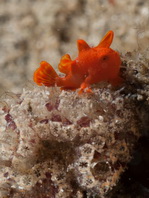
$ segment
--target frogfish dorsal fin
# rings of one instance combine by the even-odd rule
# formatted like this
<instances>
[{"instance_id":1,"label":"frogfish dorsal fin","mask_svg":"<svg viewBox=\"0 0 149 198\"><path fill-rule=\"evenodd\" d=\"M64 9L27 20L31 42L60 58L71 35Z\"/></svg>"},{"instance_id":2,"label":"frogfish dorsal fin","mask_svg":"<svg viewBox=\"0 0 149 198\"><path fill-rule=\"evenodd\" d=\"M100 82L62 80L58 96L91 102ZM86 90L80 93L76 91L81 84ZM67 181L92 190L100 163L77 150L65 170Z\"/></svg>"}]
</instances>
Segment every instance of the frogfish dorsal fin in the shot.
<instances>
[{"instance_id":1,"label":"frogfish dorsal fin","mask_svg":"<svg viewBox=\"0 0 149 198\"><path fill-rule=\"evenodd\" d=\"M80 52L84 50L86 50L90 49L90 46L83 40L78 40L77 43L79 53Z\"/></svg>"},{"instance_id":2,"label":"frogfish dorsal fin","mask_svg":"<svg viewBox=\"0 0 149 198\"><path fill-rule=\"evenodd\" d=\"M62 57L58 66L59 71L67 75L70 71L71 67L72 60L71 59L69 55L70 54L66 54L63 56Z\"/></svg>"},{"instance_id":3,"label":"frogfish dorsal fin","mask_svg":"<svg viewBox=\"0 0 149 198\"><path fill-rule=\"evenodd\" d=\"M109 30L105 36L104 36L100 42L97 47L104 48L109 48L113 40L114 34L114 33L111 29L110 32Z\"/></svg>"}]
</instances>

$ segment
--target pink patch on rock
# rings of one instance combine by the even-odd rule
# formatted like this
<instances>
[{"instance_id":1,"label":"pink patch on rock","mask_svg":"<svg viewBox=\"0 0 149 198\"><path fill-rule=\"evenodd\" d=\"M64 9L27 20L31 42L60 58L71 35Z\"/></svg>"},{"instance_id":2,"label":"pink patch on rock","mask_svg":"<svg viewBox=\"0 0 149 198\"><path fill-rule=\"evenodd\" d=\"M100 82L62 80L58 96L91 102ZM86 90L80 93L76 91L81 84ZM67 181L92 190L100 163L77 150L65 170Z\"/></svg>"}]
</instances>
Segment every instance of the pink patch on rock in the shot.
<instances>
[{"instance_id":1,"label":"pink patch on rock","mask_svg":"<svg viewBox=\"0 0 149 198\"><path fill-rule=\"evenodd\" d=\"M29 191L28 197L43 198L56 198L56 194L58 193L58 188L51 179L51 175L50 177L49 173L46 173L46 177L45 179L41 179L41 182L37 182L35 186L32 188L32 192L30 193ZM27 197L26 195L25 197Z\"/></svg>"},{"instance_id":2,"label":"pink patch on rock","mask_svg":"<svg viewBox=\"0 0 149 198\"><path fill-rule=\"evenodd\" d=\"M51 178L51 173L47 172L45 174L47 178Z\"/></svg>"},{"instance_id":3,"label":"pink patch on rock","mask_svg":"<svg viewBox=\"0 0 149 198\"><path fill-rule=\"evenodd\" d=\"M15 130L17 128L15 122L13 120L12 116L8 113L5 117L5 119L7 123L7 128L9 128L13 130Z\"/></svg>"},{"instance_id":4,"label":"pink patch on rock","mask_svg":"<svg viewBox=\"0 0 149 198\"><path fill-rule=\"evenodd\" d=\"M59 106L60 101L58 100L54 103L56 104L54 104L50 102L45 105L48 111L51 111L55 109L57 110Z\"/></svg>"},{"instance_id":5,"label":"pink patch on rock","mask_svg":"<svg viewBox=\"0 0 149 198\"><path fill-rule=\"evenodd\" d=\"M8 177L9 173L7 171L5 174L4 172L4 177Z\"/></svg>"},{"instance_id":6,"label":"pink patch on rock","mask_svg":"<svg viewBox=\"0 0 149 198\"><path fill-rule=\"evenodd\" d=\"M100 160L101 156L101 154L95 150L94 154L93 159L97 161L98 160Z\"/></svg>"},{"instance_id":7,"label":"pink patch on rock","mask_svg":"<svg viewBox=\"0 0 149 198\"><path fill-rule=\"evenodd\" d=\"M10 109L6 106L5 105L2 109L5 113L9 113Z\"/></svg>"},{"instance_id":8,"label":"pink patch on rock","mask_svg":"<svg viewBox=\"0 0 149 198\"><path fill-rule=\"evenodd\" d=\"M90 126L90 122L91 122L90 118L86 116L82 117L77 121L77 124L81 126L82 127L89 127Z\"/></svg>"},{"instance_id":9,"label":"pink patch on rock","mask_svg":"<svg viewBox=\"0 0 149 198\"><path fill-rule=\"evenodd\" d=\"M44 119L39 122L42 123L47 124L49 120L48 119Z\"/></svg>"},{"instance_id":10,"label":"pink patch on rock","mask_svg":"<svg viewBox=\"0 0 149 198\"><path fill-rule=\"evenodd\" d=\"M36 143L35 139L31 139L30 141L33 145L34 144Z\"/></svg>"},{"instance_id":11,"label":"pink patch on rock","mask_svg":"<svg viewBox=\"0 0 149 198\"><path fill-rule=\"evenodd\" d=\"M72 122L69 120L65 118L63 121L63 125L65 126L72 125Z\"/></svg>"},{"instance_id":12,"label":"pink patch on rock","mask_svg":"<svg viewBox=\"0 0 149 198\"><path fill-rule=\"evenodd\" d=\"M51 120L51 121L56 122L61 122L62 120L60 115L52 115Z\"/></svg>"},{"instance_id":13,"label":"pink patch on rock","mask_svg":"<svg viewBox=\"0 0 149 198\"><path fill-rule=\"evenodd\" d=\"M48 103L45 105L48 111L52 111L54 109L54 105L50 103Z\"/></svg>"}]
</instances>

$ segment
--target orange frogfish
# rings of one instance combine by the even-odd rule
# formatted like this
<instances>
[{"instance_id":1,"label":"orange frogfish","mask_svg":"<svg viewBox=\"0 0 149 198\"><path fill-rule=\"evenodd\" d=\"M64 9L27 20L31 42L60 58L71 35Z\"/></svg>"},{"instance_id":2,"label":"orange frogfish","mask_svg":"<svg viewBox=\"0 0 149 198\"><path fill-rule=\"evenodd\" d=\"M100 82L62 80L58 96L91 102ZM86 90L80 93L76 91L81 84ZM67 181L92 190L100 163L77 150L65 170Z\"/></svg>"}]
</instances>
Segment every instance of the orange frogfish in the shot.
<instances>
[{"instance_id":1,"label":"orange frogfish","mask_svg":"<svg viewBox=\"0 0 149 198\"><path fill-rule=\"evenodd\" d=\"M60 77L53 68L50 64L45 61L42 61L39 68L34 72L34 81L40 86L44 85L48 87L57 85L56 86L60 87L65 90L69 89L71 90L75 90L79 88L79 93L86 92L92 92L90 85L98 83L102 81L107 81L114 86L119 85L122 80L119 75L120 68L121 62L119 53L110 48L111 42L112 44L114 34L113 31L109 31L103 38L100 42L96 47L91 47L83 40L77 40L78 52L78 57L73 61L68 54L64 55L61 59L60 64L59 62L58 68L60 72L64 73L65 77Z\"/></svg>"}]
</instances>

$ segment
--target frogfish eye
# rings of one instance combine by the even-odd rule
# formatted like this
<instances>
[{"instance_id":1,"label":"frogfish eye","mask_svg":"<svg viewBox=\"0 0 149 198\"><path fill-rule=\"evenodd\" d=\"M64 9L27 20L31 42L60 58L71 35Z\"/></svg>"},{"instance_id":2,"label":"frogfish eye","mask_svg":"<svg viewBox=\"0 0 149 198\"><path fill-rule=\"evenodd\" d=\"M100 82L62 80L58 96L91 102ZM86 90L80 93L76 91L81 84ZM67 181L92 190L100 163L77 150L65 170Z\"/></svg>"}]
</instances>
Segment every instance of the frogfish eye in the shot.
<instances>
[{"instance_id":1,"label":"frogfish eye","mask_svg":"<svg viewBox=\"0 0 149 198\"><path fill-rule=\"evenodd\" d=\"M102 59L104 61L108 60L110 58L107 56L103 56Z\"/></svg>"}]
</instances>

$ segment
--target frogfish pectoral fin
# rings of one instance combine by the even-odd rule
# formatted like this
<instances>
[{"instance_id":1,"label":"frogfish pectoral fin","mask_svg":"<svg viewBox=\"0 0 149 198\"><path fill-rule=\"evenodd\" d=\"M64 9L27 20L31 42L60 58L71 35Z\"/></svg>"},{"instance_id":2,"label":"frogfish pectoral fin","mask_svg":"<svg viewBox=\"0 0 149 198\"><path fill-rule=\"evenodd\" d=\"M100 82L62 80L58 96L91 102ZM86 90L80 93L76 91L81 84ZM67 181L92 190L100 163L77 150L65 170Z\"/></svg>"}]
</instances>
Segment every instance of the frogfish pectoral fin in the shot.
<instances>
[{"instance_id":1,"label":"frogfish pectoral fin","mask_svg":"<svg viewBox=\"0 0 149 198\"><path fill-rule=\"evenodd\" d=\"M104 48L109 48L113 40L114 34L115 33L111 30L106 33L108 34L106 34L98 45L97 47Z\"/></svg>"},{"instance_id":2,"label":"frogfish pectoral fin","mask_svg":"<svg viewBox=\"0 0 149 198\"><path fill-rule=\"evenodd\" d=\"M67 75L68 75L71 69L71 65L72 61L69 55L70 54L66 54L63 56L62 57L58 66L59 71Z\"/></svg>"},{"instance_id":3,"label":"frogfish pectoral fin","mask_svg":"<svg viewBox=\"0 0 149 198\"><path fill-rule=\"evenodd\" d=\"M51 65L45 61L42 61L40 64L40 66L34 73L33 79L35 83L39 85L40 86L44 85L48 87L53 86L54 86L56 82L56 78L59 76L57 74Z\"/></svg>"}]
</instances>

